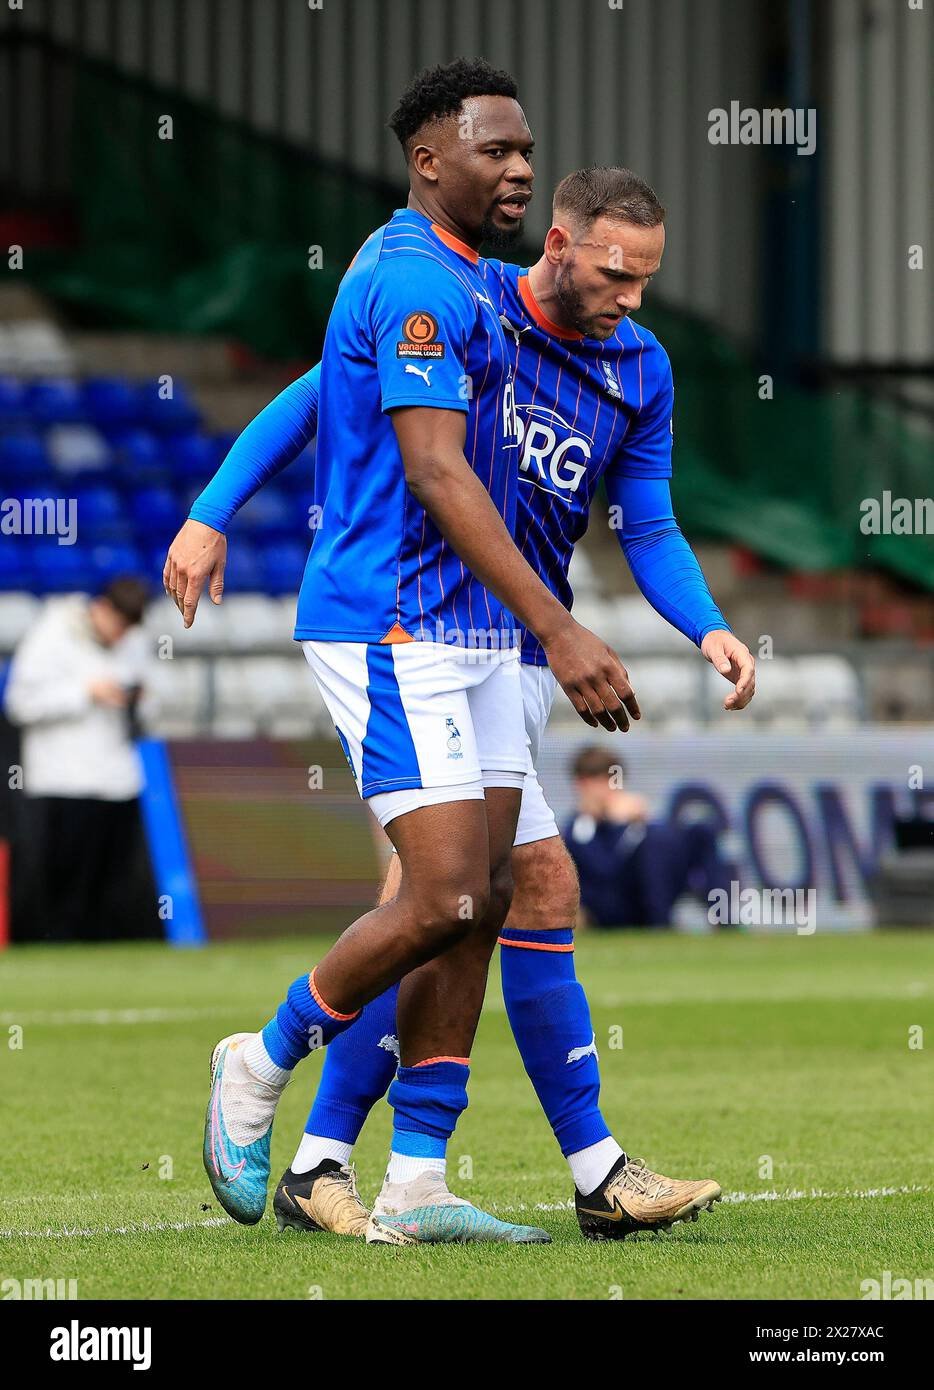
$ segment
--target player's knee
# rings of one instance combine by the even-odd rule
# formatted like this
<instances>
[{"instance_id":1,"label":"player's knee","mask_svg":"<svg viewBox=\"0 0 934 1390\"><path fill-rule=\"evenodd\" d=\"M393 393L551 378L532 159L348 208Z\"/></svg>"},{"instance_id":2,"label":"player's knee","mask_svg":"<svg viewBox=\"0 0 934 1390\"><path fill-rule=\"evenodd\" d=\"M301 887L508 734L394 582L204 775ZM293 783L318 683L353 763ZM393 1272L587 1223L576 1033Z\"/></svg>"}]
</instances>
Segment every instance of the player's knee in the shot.
<instances>
[{"instance_id":1,"label":"player's knee","mask_svg":"<svg viewBox=\"0 0 934 1390\"><path fill-rule=\"evenodd\" d=\"M491 896L491 883L482 865L480 870L473 868L457 874L442 871L424 884L415 896L413 906L415 929L422 941L439 951L447 949L472 931L477 923L486 916Z\"/></svg>"}]
</instances>

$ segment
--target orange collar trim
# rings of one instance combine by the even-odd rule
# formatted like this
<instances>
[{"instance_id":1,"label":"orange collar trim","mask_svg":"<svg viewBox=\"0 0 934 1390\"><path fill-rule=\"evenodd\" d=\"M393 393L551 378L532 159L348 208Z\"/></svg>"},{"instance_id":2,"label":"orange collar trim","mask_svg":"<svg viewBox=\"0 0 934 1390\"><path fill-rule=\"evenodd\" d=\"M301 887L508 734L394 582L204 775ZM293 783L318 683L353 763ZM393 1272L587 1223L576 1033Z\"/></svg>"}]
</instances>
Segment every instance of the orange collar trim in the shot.
<instances>
[{"instance_id":1,"label":"orange collar trim","mask_svg":"<svg viewBox=\"0 0 934 1390\"><path fill-rule=\"evenodd\" d=\"M465 258L475 265L479 262L479 253L439 225L431 222L431 229L440 240L451 249Z\"/></svg>"},{"instance_id":2,"label":"orange collar trim","mask_svg":"<svg viewBox=\"0 0 934 1390\"><path fill-rule=\"evenodd\" d=\"M520 296L528 312L534 321L548 333L562 340L575 341L581 341L584 335L578 331L563 329L546 316L536 301L527 274L518 278L518 288Z\"/></svg>"}]
</instances>

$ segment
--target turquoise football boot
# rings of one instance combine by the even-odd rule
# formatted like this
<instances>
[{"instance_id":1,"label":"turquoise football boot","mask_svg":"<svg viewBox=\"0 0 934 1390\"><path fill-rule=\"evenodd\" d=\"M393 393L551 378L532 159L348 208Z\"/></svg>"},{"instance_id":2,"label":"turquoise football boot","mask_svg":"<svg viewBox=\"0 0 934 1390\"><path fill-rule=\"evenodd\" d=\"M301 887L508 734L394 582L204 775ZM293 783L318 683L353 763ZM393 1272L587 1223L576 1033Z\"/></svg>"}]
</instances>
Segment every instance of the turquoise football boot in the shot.
<instances>
[{"instance_id":1,"label":"turquoise football boot","mask_svg":"<svg viewBox=\"0 0 934 1390\"><path fill-rule=\"evenodd\" d=\"M409 1183L384 1186L371 1213L366 1233L367 1244L400 1245L482 1242L527 1244L550 1243L551 1237L542 1229L504 1222L450 1193L441 1174L428 1172Z\"/></svg>"},{"instance_id":2,"label":"turquoise football boot","mask_svg":"<svg viewBox=\"0 0 934 1390\"><path fill-rule=\"evenodd\" d=\"M270 1141L274 1109L281 1091L260 1080L248 1072L237 1053L255 1034L241 1033L223 1039L214 1049L211 1066L211 1093L205 1120L203 1158L205 1168L215 1194L222 1207L241 1224L257 1224L264 1214L270 1173Z\"/></svg>"}]
</instances>

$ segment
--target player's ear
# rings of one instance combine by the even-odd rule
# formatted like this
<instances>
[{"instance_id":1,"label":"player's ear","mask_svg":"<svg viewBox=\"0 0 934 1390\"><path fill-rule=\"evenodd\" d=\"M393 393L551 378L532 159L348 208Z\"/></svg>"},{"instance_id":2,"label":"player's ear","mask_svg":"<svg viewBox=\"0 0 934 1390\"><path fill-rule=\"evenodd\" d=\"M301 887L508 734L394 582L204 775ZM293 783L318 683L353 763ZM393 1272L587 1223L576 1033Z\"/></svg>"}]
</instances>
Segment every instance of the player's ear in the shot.
<instances>
[{"instance_id":1,"label":"player's ear","mask_svg":"<svg viewBox=\"0 0 934 1390\"><path fill-rule=\"evenodd\" d=\"M544 250L545 257L553 264L558 264L565 256L571 245L571 235L567 227L560 223L555 223L549 230L545 237Z\"/></svg>"},{"instance_id":2,"label":"player's ear","mask_svg":"<svg viewBox=\"0 0 934 1390\"><path fill-rule=\"evenodd\" d=\"M412 148L409 161L410 167L424 179L433 182L438 182L438 160L436 152L426 145L417 145Z\"/></svg>"}]
</instances>

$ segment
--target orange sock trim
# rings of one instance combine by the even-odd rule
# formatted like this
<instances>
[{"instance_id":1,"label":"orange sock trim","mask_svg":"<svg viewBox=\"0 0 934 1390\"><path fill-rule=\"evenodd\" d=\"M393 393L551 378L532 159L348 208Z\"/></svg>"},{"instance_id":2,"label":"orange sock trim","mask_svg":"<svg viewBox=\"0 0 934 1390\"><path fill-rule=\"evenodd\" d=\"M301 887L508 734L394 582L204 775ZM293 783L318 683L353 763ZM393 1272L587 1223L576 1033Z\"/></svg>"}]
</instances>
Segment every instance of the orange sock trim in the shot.
<instances>
[{"instance_id":1,"label":"orange sock trim","mask_svg":"<svg viewBox=\"0 0 934 1390\"><path fill-rule=\"evenodd\" d=\"M359 1016L360 1010L349 1014L340 1013L330 1008L322 998L317 988L315 978L316 970L313 969L309 976L309 989L315 1001L322 1010L332 1018L338 1021L349 1021Z\"/></svg>"},{"instance_id":2,"label":"orange sock trim","mask_svg":"<svg viewBox=\"0 0 934 1390\"><path fill-rule=\"evenodd\" d=\"M435 1056L413 1064L413 1066L418 1067L426 1066L434 1063L449 1062L465 1065L469 1065L469 1058L465 1057L445 1056Z\"/></svg>"},{"instance_id":3,"label":"orange sock trim","mask_svg":"<svg viewBox=\"0 0 934 1390\"><path fill-rule=\"evenodd\" d=\"M574 943L563 944L559 943L554 944L518 941L502 937L498 938L498 945L550 952L567 953L574 951Z\"/></svg>"}]
</instances>

